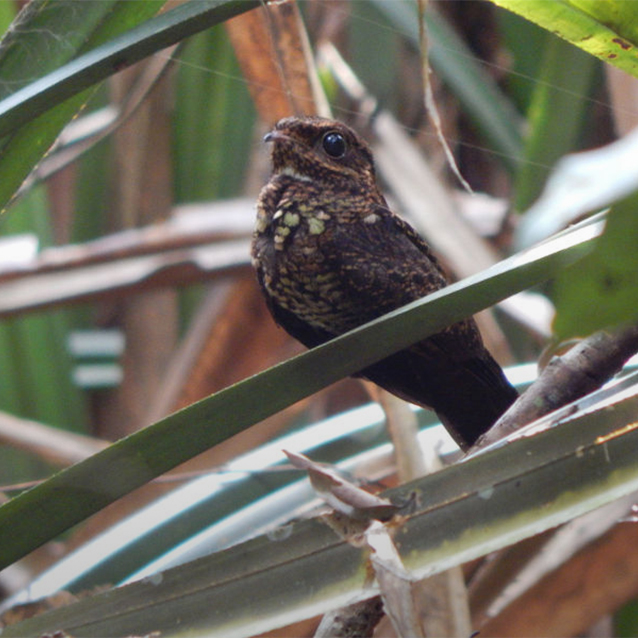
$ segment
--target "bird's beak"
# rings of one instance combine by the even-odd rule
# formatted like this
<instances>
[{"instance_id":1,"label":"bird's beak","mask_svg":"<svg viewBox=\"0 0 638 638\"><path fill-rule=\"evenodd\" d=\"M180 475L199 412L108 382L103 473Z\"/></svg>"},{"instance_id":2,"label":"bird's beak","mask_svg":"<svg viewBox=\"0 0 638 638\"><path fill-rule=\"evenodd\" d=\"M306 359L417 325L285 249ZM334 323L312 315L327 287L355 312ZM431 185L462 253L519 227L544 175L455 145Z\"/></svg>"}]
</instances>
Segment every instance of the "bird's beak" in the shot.
<instances>
[{"instance_id":1,"label":"bird's beak","mask_svg":"<svg viewBox=\"0 0 638 638\"><path fill-rule=\"evenodd\" d=\"M292 139L280 131L276 130L272 130L264 136L263 141L267 143L270 142L274 142L278 140L287 140Z\"/></svg>"}]
</instances>

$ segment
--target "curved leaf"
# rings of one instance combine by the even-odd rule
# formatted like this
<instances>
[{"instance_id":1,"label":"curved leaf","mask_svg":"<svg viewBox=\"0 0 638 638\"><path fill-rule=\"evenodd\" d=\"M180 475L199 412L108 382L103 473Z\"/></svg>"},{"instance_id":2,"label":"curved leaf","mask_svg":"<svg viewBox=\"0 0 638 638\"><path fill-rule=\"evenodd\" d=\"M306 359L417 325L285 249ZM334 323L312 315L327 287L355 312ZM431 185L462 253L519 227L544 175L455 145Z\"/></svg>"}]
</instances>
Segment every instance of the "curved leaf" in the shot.
<instances>
[{"instance_id":1,"label":"curved leaf","mask_svg":"<svg viewBox=\"0 0 638 638\"><path fill-rule=\"evenodd\" d=\"M535 248L514 256L485 271L401 308L312 350L223 390L174 414L118 442L87 460L61 472L42 484L22 494L0 507L0 568L5 567L43 543L143 484L259 421L332 383L424 338L506 297L553 276L562 268L581 256L598 230L585 226Z\"/></svg>"},{"instance_id":2,"label":"curved leaf","mask_svg":"<svg viewBox=\"0 0 638 638\"><path fill-rule=\"evenodd\" d=\"M28 4L5 35L0 46L0 97L10 100L23 91L29 92L29 88L37 77L56 70L78 54L99 44L153 15L161 8L165 0L133 1L112 0L80 3L75 0L61 0L56 2L38 0ZM4 141L0 153L0 173L4 177L0 183L0 210L4 207L36 164L49 149L64 126L86 102L91 93L81 93L59 105L60 98L47 100L49 112L39 118L27 103L21 108L24 126L12 132L5 129L0 135L11 133Z\"/></svg>"},{"instance_id":3,"label":"curved leaf","mask_svg":"<svg viewBox=\"0 0 638 638\"><path fill-rule=\"evenodd\" d=\"M0 102L0 136L12 134L0 153L0 172L4 175L0 185L0 209L4 208L28 173L51 145L63 126L74 116L89 96L83 91L131 64L187 37L257 6L260 0L198 0L184 3L172 10L146 21L71 61L54 71L16 91ZM145 5L146 0L131 2L125 0L120 4L136 9ZM158 6L153 2L147 6L155 12ZM83 6L101 3L78 3Z\"/></svg>"}]
</instances>

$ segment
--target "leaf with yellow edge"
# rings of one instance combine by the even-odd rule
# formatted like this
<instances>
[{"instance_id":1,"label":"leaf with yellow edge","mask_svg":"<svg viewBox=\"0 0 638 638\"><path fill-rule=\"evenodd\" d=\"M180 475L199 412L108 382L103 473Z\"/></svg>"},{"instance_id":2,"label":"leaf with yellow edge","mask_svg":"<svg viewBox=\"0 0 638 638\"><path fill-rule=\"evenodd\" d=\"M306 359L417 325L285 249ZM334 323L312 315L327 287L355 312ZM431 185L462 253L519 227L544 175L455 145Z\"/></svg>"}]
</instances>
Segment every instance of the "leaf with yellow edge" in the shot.
<instances>
[{"instance_id":1,"label":"leaf with yellow edge","mask_svg":"<svg viewBox=\"0 0 638 638\"><path fill-rule=\"evenodd\" d=\"M491 0L494 4L509 10L548 30L602 60L618 67L638 78L638 3L619 0L607 0L603 2L596 0L501 0Z\"/></svg>"}]
</instances>

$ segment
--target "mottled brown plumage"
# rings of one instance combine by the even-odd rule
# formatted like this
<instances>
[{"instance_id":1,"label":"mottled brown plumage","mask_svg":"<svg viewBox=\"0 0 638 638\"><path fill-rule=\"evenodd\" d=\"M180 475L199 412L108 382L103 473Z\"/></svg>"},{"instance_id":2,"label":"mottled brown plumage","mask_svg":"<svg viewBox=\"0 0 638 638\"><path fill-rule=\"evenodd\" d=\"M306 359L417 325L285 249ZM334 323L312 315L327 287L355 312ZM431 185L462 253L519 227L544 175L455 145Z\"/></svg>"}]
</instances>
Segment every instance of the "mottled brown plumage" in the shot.
<instances>
[{"instance_id":1,"label":"mottled brown plumage","mask_svg":"<svg viewBox=\"0 0 638 638\"><path fill-rule=\"evenodd\" d=\"M285 330L310 348L441 288L448 284L444 273L429 248L410 225L390 211L376 183L373 156L368 146L357 134L340 122L318 118L285 118L264 138L272 143L273 175L259 196L252 251L253 263L273 317ZM483 345L474 320L468 319L362 370L360 374L408 401L434 409L457 441L464 447L474 442L516 398L516 391L508 384L500 368Z\"/></svg>"}]
</instances>

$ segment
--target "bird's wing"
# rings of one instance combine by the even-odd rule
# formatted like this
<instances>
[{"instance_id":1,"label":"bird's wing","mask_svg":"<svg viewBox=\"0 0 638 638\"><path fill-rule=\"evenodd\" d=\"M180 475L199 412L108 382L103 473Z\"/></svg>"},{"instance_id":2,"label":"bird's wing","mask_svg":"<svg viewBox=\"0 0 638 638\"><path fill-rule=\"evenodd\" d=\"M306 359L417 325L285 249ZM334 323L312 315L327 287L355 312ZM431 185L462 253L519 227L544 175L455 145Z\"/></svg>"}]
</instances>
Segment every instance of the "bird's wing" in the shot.
<instances>
[{"instance_id":1,"label":"bird's wing","mask_svg":"<svg viewBox=\"0 0 638 638\"><path fill-rule=\"evenodd\" d=\"M338 272L346 292L344 296L360 310L360 323L366 322L445 287L447 280L438 262L427 245L411 226L385 208L379 206L376 210L379 219L373 223L361 221L332 229L330 250L331 268ZM412 347L423 355L438 359L442 354L452 361L462 361L473 357L482 352L483 346L478 330L472 320L466 320L455 324L433 337Z\"/></svg>"},{"instance_id":2,"label":"bird's wing","mask_svg":"<svg viewBox=\"0 0 638 638\"><path fill-rule=\"evenodd\" d=\"M331 268L340 275L343 285L347 290L346 297L357 300L363 311L367 308L377 316L444 287L447 283L441 267L429 248L412 227L386 208L377 206L365 215L357 216L346 224L338 224L330 229L330 247L325 252L327 259L331 261ZM369 315L366 320L375 318Z\"/></svg>"},{"instance_id":3,"label":"bird's wing","mask_svg":"<svg viewBox=\"0 0 638 638\"><path fill-rule=\"evenodd\" d=\"M462 446L471 443L492 424L516 398L516 391L509 385L500 368L484 347L477 326L471 318L452 325L441 332L400 351L361 371L362 375L409 401L433 408ZM366 321L442 288L447 282L436 260L425 243L410 226L390 213L373 224L361 223L358 228L340 229L334 236L335 245L330 251L336 261L333 267L339 270L344 286L362 309L374 308L374 316L365 316Z\"/></svg>"}]
</instances>

